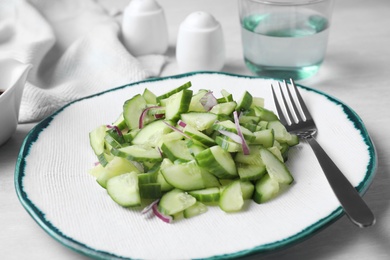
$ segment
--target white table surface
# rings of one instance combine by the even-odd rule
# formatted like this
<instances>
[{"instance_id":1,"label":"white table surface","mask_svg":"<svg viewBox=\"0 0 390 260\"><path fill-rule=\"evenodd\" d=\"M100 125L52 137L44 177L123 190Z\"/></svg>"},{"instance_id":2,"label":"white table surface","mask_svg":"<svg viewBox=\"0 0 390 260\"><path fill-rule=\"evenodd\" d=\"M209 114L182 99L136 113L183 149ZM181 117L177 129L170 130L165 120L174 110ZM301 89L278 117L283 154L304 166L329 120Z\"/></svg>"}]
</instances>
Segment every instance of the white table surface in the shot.
<instances>
[{"instance_id":1,"label":"white table surface","mask_svg":"<svg viewBox=\"0 0 390 260\"><path fill-rule=\"evenodd\" d=\"M335 5L327 56L318 74L310 79L301 81L298 83L321 90L339 99L354 109L363 120L376 146L378 157L377 173L371 186L364 196L365 201L372 209L377 218L376 226L364 229L357 228L344 216L333 224L310 238L294 246L261 257L265 259L390 259L390 118L387 112L390 98L390 1L386 0L365 1L361 0L338 0ZM20 125L12 138L0 148L0 259L87 259L60 244L36 224L19 202L14 187L14 169L18 152L24 137L35 124ZM226 64L223 71L233 73L251 75L243 63L236 0L189 0L185 1L159 0L166 13L170 36L169 62L162 72L162 77L179 73L175 59L175 44L179 23L192 11L207 11L214 15L223 27L226 46ZM118 7L123 7L128 1L115 1ZM114 1L101 0L108 5L112 5ZM247 258L254 259L260 258L252 256Z\"/></svg>"}]
</instances>

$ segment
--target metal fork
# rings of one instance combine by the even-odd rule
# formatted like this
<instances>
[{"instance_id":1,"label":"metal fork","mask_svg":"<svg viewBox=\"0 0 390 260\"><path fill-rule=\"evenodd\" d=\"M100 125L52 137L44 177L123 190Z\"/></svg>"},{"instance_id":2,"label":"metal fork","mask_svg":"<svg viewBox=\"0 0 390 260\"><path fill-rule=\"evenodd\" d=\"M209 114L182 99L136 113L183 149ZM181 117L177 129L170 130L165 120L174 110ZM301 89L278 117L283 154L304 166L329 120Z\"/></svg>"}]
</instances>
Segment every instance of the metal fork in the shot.
<instances>
[{"instance_id":1,"label":"metal fork","mask_svg":"<svg viewBox=\"0 0 390 260\"><path fill-rule=\"evenodd\" d=\"M300 138L308 142L313 150L330 185L348 217L353 223L360 227L367 227L373 225L375 222L375 218L372 212L357 191L351 184L314 138L317 132L317 128L312 117L309 112L293 80L290 79L292 87L294 90L296 99L293 98L292 92L286 81L284 81L285 88L287 89L287 96L284 92L280 83L278 82L281 99L279 101L272 84L271 86L274 102L281 122L289 132L295 134ZM284 107L285 114L282 109L282 106Z\"/></svg>"}]
</instances>

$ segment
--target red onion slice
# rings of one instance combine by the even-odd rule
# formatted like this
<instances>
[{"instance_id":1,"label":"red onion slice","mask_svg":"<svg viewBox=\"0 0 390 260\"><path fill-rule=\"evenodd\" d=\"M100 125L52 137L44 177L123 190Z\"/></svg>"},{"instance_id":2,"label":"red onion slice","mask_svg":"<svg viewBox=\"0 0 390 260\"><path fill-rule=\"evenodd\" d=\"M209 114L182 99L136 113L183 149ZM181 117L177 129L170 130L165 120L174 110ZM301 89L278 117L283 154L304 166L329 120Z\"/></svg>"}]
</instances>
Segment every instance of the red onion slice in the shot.
<instances>
[{"instance_id":1,"label":"red onion slice","mask_svg":"<svg viewBox=\"0 0 390 260\"><path fill-rule=\"evenodd\" d=\"M159 106L151 106L146 108L142 111L142 112L139 119L139 129L142 129L144 125L145 118L147 114L148 111L152 109L162 108Z\"/></svg>"},{"instance_id":2,"label":"red onion slice","mask_svg":"<svg viewBox=\"0 0 390 260\"><path fill-rule=\"evenodd\" d=\"M191 137L190 137L182 131L179 129L171 125L165 121L163 121L165 124L173 130L181 134L185 137L189 139L191 139Z\"/></svg>"},{"instance_id":3,"label":"red onion slice","mask_svg":"<svg viewBox=\"0 0 390 260\"><path fill-rule=\"evenodd\" d=\"M166 115L164 114L156 114L154 115L155 119L160 119L164 117Z\"/></svg>"},{"instance_id":4,"label":"red onion slice","mask_svg":"<svg viewBox=\"0 0 390 260\"><path fill-rule=\"evenodd\" d=\"M111 129L115 129L115 131L119 134L117 135L122 136L123 135L121 131L117 126L107 125L106 126L106 127Z\"/></svg>"},{"instance_id":5,"label":"red onion slice","mask_svg":"<svg viewBox=\"0 0 390 260\"><path fill-rule=\"evenodd\" d=\"M159 218L163 221L167 223L171 223L173 219L171 216L168 216L163 214L158 210L158 206L156 202L152 207L153 213Z\"/></svg>"},{"instance_id":6,"label":"red onion slice","mask_svg":"<svg viewBox=\"0 0 390 260\"><path fill-rule=\"evenodd\" d=\"M217 100L211 91L208 91L200 100L200 102L206 111L210 111L214 106L218 104L218 102Z\"/></svg>"},{"instance_id":7,"label":"red onion slice","mask_svg":"<svg viewBox=\"0 0 390 260\"><path fill-rule=\"evenodd\" d=\"M242 139L239 135L232 132L231 132L224 130L218 130L220 133L228 137L234 141L240 144L243 144Z\"/></svg>"},{"instance_id":8,"label":"red onion slice","mask_svg":"<svg viewBox=\"0 0 390 260\"><path fill-rule=\"evenodd\" d=\"M184 128L184 126L185 128L187 124L184 122L180 120L178 121L178 125Z\"/></svg>"},{"instance_id":9,"label":"red onion slice","mask_svg":"<svg viewBox=\"0 0 390 260\"><path fill-rule=\"evenodd\" d=\"M247 144L242 132L241 127L239 123L239 120L237 111L234 111L233 113L234 121L237 131L238 134L242 140L242 147L244 155L248 155L250 154L250 150L248 145Z\"/></svg>"},{"instance_id":10,"label":"red onion slice","mask_svg":"<svg viewBox=\"0 0 390 260\"><path fill-rule=\"evenodd\" d=\"M158 199L154 201L149 205L147 206L141 211L141 214L145 214L149 212L149 211L153 209L151 208L159 202L159 199Z\"/></svg>"}]
</instances>

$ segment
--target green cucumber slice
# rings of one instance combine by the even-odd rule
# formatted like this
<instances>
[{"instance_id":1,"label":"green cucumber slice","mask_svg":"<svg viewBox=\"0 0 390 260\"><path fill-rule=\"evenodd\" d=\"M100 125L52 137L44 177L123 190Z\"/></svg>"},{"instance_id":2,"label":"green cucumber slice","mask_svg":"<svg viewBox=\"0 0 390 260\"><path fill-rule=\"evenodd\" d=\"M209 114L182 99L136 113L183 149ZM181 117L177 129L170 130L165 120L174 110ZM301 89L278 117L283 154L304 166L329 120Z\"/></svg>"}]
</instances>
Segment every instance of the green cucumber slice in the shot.
<instances>
[{"instance_id":1,"label":"green cucumber slice","mask_svg":"<svg viewBox=\"0 0 390 260\"><path fill-rule=\"evenodd\" d=\"M207 135L197 130L193 127L189 125L186 125L183 130L184 134L188 135L188 136L206 146L210 146L215 145L215 143L214 139L213 139Z\"/></svg>"},{"instance_id":2,"label":"green cucumber slice","mask_svg":"<svg viewBox=\"0 0 390 260\"><path fill-rule=\"evenodd\" d=\"M268 129L272 129L274 132L274 139L281 143L286 143L291 142L293 138L291 134L287 131L285 127L281 122L277 120L278 121L270 121L268 125Z\"/></svg>"},{"instance_id":3,"label":"green cucumber slice","mask_svg":"<svg viewBox=\"0 0 390 260\"><path fill-rule=\"evenodd\" d=\"M268 201L276 196L279 192L279 182L270 177L270 175L266 174L260 179L256 182L255 187L255 191L253 196L253 200L257 203L259 204Z\"/></svg>"},{"instance_id":4,"label":"green cucumber slice","mask_svg":"<svg viewBox=\"0 0 390 260\"><path fill-rule=\"evenodd\" d=\"M145 88L143 93L142 95L148 105L149 104L153 105L157 104L157 98L155 94L151 91L149 89Z\"/></svg>"},{"instance_id":5,"label":"green cucumber slice","mask_svg":"<svg viewBox=\"0 0 390 260\"><path fill-rule=\"evenodd\" d=\"M242 192L241 188L241 184L239 180L235 181L234 181L224 188L221 194L220 200L219 202L219 206L223 211L228 212L236 212L241 210L244 204L244 201Z\"/></svg>"},{"instance_id":6,"label":"green cucumber slice","mask_svg":"<svg viewBox=\"0 0 390 260\"><path fill-rule=\"evenodd\" d=\"M187 140L186 144L190 152L193 156L195 156L202 151L206 149L207 149L207 147L200 143L192 139L188 139L190 140Z\"/></svg>"},{"instance_id":7,"label":"green cucumber slice","mask_svg":"<svg viewBox=\"0 0 390 260\"><path fill-rule=\"evenodd\" d=\"M186 113L188 111L192 96L193 93L192 90L185 89L169 97L166 102L166 109L165 118L168 120L177 121L182 113Z\"/></svg>"},{"instance_id":8,"label":"green cucumber slice","mask_svg":"<svg viewBox=\"0 0 390 260\"><path fill-rule=\"evenodd\" d=\"M279 119L276 114L275 114L270 110L264 108L264 107L257 106L253 108L256 116L257 116L261 119L259 120L270 121L274 121L279 120Z\"/></svg>"},{"instance_id":9,"label":"green cucumber slice","mask_svg":"<svg viewBox=\"0 0 390 260\"><path fill-rule=\"evenodd\" d=\"M260 179L266 172L266 168L265 165L261 166L257 165L243 164L241 164L237 166L237 171L239 176L242 181L252 181Z\"/></svg>"},{"instance_id":10,"label":"green cucumber slice","mask_svg":"<svg viewBox=\"0 0 390 260\"><path fill-rule=\"evenodd\" d=\"M192 196L185 192L179 189L173 189L163 195L158 205L158 208L161 213L165 215L173 215L183 211L196 203L196 199Z\"/></svg>"},{"instance_id":11,"label":"green cucumber slice","mask_svg":"<svg viewBox=\"0 0 390 260\"><path fill-rule=\"evenodd\" d=\"M253 96L247 91L245 91L242 96L240 100L237 104L236 110L239 111L243 111L247 110L251 107L253 100Z\"/></svg>"},{"instance_id":12,"label":"green cucumber slice","mask_svg":"<svg viewBox=\"0 0 390 260\"><path fill-rule=\"evenodd\" d=\"M104 169L99 175L96 180L105 189L107 185L107 181L111 178L125 173L131 172L135 172L139 173L139 172L138 168L134 166L131 162L123 158L119 157L114 157L104 168Z\"/></svg>"},{"instance_id":13,"label":"green cucumber slice","mask_svg":"<svg viewBox=\"0 0 390 260\"><path fill-rule=\"evenodd\" d=\"M250 150L250 154L246 155L242 153L244 152L238 152L234 158L235 162L243 164L258 165L256 166L264 167L264 164L261 158L260 153L260 146L255 145L251 145L249 146Z\"/></svg>"},{"instance_id":14,"label":"green cucumber slice","mask_svg":"<svg viewBox=\"0 0 390 260\"><path fill-rule=\"evenodd\" d=\"M158 183L149 183L147 184L139 184L139 193L141 198L144 199L156 199L160 198L162 194L161 189L161 185Z\"/></svg>"},{"instance_id":15,"label":"green cucumber slice","mask_svg":"<svg viewBox=\"0 0 390 260\"><path fill-rule=\"evenodd\" d=\"M199 131L203 131L211 127L217 120L217 115L207 112L188 112L190 113L185 113L181 114L181 120L185 123L192 126L193 127L197 130Z\"/></svg>"},{"instance_id":16,"label":"green cucumber slice","mask_svg":"<svg viewBox=\"0 0 390 260\"><path fill-rule=\"evenodd\" d=\"M137 133L132 141L132 144L139 145L144 145L152 147L157 147L160 143L164 135L173 131L167 124L172 124L172 122L160 120L159 120L152 122L143 128Z\"/></svg>"},{"instance_id":17,"label":"green cucumber slice","mask_svg":"<svg viewBox=\"0 0 390 260\"><path fill-rule=\"evenodd\" d=\"M263 99L265 98L259 97L253 97L251 108L256 107L264 107L265 100Z\"/></svg>"},{"instance_id":18,"label":"green cucumber slice","mask_svg":"<svg viewBox=\"0 0 390 260\"><path fill-rule=\"evenodd\" d=\"M117 120L113 123L112 124L113 126L117 126L121 131L128 128L123 116L123 113L121 113Z\"/></svg>"},{"instance_id":19,"label":"green cucumber slice","mask_svg":"<svg viewBox=\"0 0 390 260\"><path fill-rule=\"evenodd\" d=\"M237 152L242 151L242 145L234 141L230 138L226 136L218 136L215 138L215 142L221 147L225 150L229 152Z\"/></svg>"},{"instance_id":20,"label":"green cucumber slice","mask_svg":"<svg viewBox=\"0 0 390 260\"><path fill-rule=\"evenodd\" d=\"M290 172L284 163L279 160L275 155L266 148L261 148L260 150L260 154L263 161L266 167L267 171L271 178L275 180L280 183L287 184L291 184L294 180L294 179Z\"/></svg>"},{"instance_id":21,"label":"green cucumber slice","mask_svg":"<svg viewBox=\"0 0 390 260\"><path fill-rule=\"evenodd\" d=\"M241 189L243 197L244 200L251 199L253 196L255 188L254 184L250 181L242 181L242 180L240 181Z\"/></svg>"},{"instance_id":22,"label":"green cucumber slice","mask_svg":"<svg viewBox=\"0 0 390 260\"><path fill-rule=\"evenodd\" d=\"M104 153L105 149L105 142L104 138L106 134L106 126L102 125L101 125L90 132L89 135L90 145L94 152L96 156L98 156ZM106 163L107 162L103 163L106 164Z\"/></svg>"},{"instance_id":23,"label":"green cucumber slice","mask_svg":"<svg viewBox=\"0 0 390 260\"><path fill-rule=\"evenodd\" d=\"M130 130L139 128L139 120L142 113L145 108L146 108L147 104L145 100L142 95L138 94L132 98L126 101L125 102L123 106L123 116L125 121L127 125Z\"/></svg>"},{"instance_id":24,"label":"green cucumber slice","mask_svg":"<svg viewBox=\"0 0 390 260\"><path fill-rule=\"evenodd\" d=\"M189 162L181 164L174 164L163 169L161 171L166 181L171 185L176 188L187 191L191 190L195 190L205 188L205 186L201 170L194 160Z\"/></svg>"},{"instance_id":25,"label":"green cucumber slice","mask_svg":"<svg viewBox=\"0 0 390 260\"><path fill-rule=\"evenodd\" d=\"M125 143L125 140L122 134L117 132L117 130L113 128L114 129L108 129L106 132L104 139L108 144L115 148L120 148L120 147L128 145L128 144Z\"/></svg>"},{"instance_id":26,"label":"green cucumber slice","mask_svg":"<svg viewBox=\"0 0 390 260\"><path fill-rule=\"evenodd\" d=\"M187 208L183 211L183 214L184 218L189 218L200 215L201 214L206 213L208 209L206 205L202 203L197 201L195 204Z\"/></svg>"},{"instance_id":27,"label":"green cucumber slice","mask_svg":"<svg viewBox=\"0 0 390 260\"><path fill-rule=\"evenodd\" d=\"M205 108L204 107L200 101L203 96L207 93L208 93L208 90L201 89L203 90L200 90L195 94L193 96L190 103L189 110L189 111L196 112L206 112Z\"/></svg>"},{"instance_id":28,"label":"green cucumber slice","mask_svg":"<svg viewBox=\"0 0 390 260\"><path fill-rule=\"evenodd\" d=\"M111 198L118 204L124 207L132 207L141 205L141 199L139 191L138 182L138 178L137 173L133 171L133 172L122 174L115 177L111 178L107 181L107 191Z\"/></svg>"},{"instance_id":29,"label":"green cucumber slice","mask_svg":"<svg viewBox=\"0 0 390 260\"><path fill-rule=\"evenodd\" d=\"M195 157L196 160L199 165L200 166L206 169L213 174L218 178L233 178L237 176L237 172L235 164L230 153L221 148L220 146L216 145L205 150L197 154Z\"/></svg>"},{"instance_id":30,"label":"green cucumber slice","mask_svg":"<svg viewBox=\"0 0 390 260\"><path fill-rule=\"evenodd\" d=\"M162 144L161 149L164 155L170 159L172 161L180 160L183 161L190 161L194 159L190 152L191 151L187 148L186 141L182 140L170 140L172 141L167 141Z\"/></svg>"},{"instance_id":31,"label":"green cucumber slice","mask_svg":"<svg viewBox=\"0 0 390 260\"><path fill-rule=\"evenodd\" d=\"M229 120L224 120L226 121L223 121L213 124L212 128L215 130L222 130L234 133L238 134L237 133L237 129L235 123ZM241 128L242 133L244 137L248 142L252 142L255 138L254 134L249 130L242 126L240 126Z\"/></svg>"},{"instance_id":32,"label":"green cucumber slice","mask_svg":"<svg viewBox=\"0 0 390 260\"><path fill-rule=\"evenodd\" d=\"M255 139L251 141L251 144L258 144L264 146L265 148L272 147L274 143L274 131L271 129L264 129L266 130L262 130L254 132Z\"/></svg>"},{"instance_id":33,"label":"green cucumber slice","mask_svg":"<svg viewBox=\"0 0 390 260\"><path fill-rule=\"evenodd\" d=\"M210 113L213 113L217 115L228 115L232 114L232 113L235 109L237 107L237 103L234 101L229 101L231 102L221 103L216 105L211 108Z\"/></svg>"},{"instance_id":34,"label":"green cucumber slice","mask_svg":"<svg viewBox=\"0 0 390 260\"><path fill-rule=\"evenodd\" d=\"M129 146L117 149L113 148L111 149L112 154L116 156L125 158L131 161L143 161L154 162L158 162L162 161L162 157L159 151L154 148L148 146L140 145L133 145Z\"/></svg>"},{"instance_id":35,"label":"green cucumber slice","mask_svg":"<svg viewBox=\"0 0 390 260\"><path fill-rule=\"evenodd\" d=\"M156 98L157 103L160 103L161 100L166 99L173 95L174 94L179 92L185 89L187 89L191 87L191 82L187 82L182 85L168 92L161 95Z\"/></svg>"},{"instance_id":36,"label":"green cucumber slice","mask_svg":"<svg viewBox=\"0 0 390 260\"><path fill-rule=\"evenodd\" d=\"M205 202L218 202L220 198L220 188L216 187L212 187L210 188L205 188L205 189L189 191L189 194L196 198L198 200L196 201Z\"/></svg>"}]
</instances>

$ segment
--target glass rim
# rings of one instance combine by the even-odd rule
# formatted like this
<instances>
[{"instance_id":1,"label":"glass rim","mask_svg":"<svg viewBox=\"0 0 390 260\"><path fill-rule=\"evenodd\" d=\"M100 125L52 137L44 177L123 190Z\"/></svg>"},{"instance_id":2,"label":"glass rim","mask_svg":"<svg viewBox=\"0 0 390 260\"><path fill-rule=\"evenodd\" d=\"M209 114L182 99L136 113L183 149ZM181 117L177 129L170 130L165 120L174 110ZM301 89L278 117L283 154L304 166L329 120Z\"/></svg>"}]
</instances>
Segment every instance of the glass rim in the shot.
<instances>
[{"instance_id":1,"label":"glass rim","mask_svg":"<svg viewBox=\"0 0 390 260\"><path fill-rule=\"evenodd\" d=\"M262 4L270 5L287 6L291 6L308 5L315 4L328 1L333 1L331 0L302 0L298 1L290 0L282 1L284 0L247 0L251 2L256 2ZM243 1L245 0L240 0Z\"/></svg>"}]
</instances>

